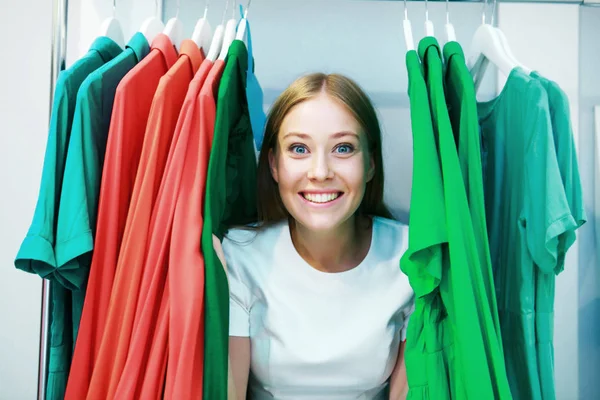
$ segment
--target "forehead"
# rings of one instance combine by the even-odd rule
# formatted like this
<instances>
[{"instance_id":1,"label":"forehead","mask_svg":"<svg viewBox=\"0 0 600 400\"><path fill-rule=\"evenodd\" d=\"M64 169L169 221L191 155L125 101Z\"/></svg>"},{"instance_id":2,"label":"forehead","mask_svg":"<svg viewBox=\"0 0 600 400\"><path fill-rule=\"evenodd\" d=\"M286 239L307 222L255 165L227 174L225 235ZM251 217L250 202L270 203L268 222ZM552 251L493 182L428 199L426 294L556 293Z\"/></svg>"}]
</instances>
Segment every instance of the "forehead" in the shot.
<instances>
[{"instance_id":1,"label":"forehead","mask_svg":"<svg viewBox=\"0 0 600 400\"><path fill-rule=\"evenodd\" d=\"M329 136L341 132L351 132L356 134L360 134L361 128L359 123L349 109L340 101L323 92L318 95L310 99L304 101L294 106L283 119L279 133L284 135L291 132L300 133L312 136Z\"/></svg>"}]
</instances>

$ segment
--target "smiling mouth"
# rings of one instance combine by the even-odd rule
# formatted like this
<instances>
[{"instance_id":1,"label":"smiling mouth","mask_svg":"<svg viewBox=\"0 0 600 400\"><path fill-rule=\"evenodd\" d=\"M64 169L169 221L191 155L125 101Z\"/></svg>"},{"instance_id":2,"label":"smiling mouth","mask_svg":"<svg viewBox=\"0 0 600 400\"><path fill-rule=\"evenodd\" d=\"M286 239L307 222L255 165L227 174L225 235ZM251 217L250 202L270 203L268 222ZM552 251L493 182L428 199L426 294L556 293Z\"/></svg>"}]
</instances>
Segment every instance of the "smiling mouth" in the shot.
<instances>
[{"instance_id":1,"label":"smiling mouth","mask_svg":"<svg viewBox=\"0 0 600 400\"><path fill-rule=\"evenodd\" d=\"M309 193L301 192L300 194L303 198L312 203L318 204L322 204L331 202L337 199L343 195L343 192L321 193Z\"/></svg>"}]
</instances>

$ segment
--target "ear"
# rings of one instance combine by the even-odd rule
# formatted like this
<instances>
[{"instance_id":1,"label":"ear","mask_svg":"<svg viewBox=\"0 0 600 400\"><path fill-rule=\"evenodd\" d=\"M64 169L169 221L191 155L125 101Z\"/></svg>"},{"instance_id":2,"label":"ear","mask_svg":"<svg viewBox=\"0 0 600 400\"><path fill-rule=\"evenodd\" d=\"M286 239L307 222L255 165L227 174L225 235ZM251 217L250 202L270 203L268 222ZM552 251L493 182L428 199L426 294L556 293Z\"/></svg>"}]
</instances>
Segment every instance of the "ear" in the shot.
<instances>
[{"instance_id":1,"label":"ear","mask_svg":"<svg viewBox=\"0 0 600 400\"><path fill-rule=\"evenodd\" d=\"M269 161L270 171L271 169L271 174L274 180L278 183L278 175L276 161L276 156L274 153L273 149L269 149L268 157Z\"/></svg>"},{"instance_id":2,"label":"ear","mask_svg":"<svg viewBox=\"0 0 600 400\"><path fill-rule=\"evenodd\" d=\"M374 157L370 156L369 159L369 167L367 173L367 182L369 182L373 179L375 172L375 164Z\"/></svg>"}]
</instances>

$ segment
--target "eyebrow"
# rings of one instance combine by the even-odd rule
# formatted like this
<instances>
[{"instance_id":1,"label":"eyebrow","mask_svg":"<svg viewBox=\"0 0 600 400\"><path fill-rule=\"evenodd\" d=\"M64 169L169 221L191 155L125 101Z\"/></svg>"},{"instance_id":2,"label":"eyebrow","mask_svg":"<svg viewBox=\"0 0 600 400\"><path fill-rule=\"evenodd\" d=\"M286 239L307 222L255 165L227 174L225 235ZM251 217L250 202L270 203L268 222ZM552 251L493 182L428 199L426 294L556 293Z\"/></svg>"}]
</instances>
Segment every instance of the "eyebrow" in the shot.
<instances>
[{"instance_id":1,"label":"eyebrow","mask_svg":"<svg viewBox=\"0 0 600 400\"><path fill-rule=\"evenodd\" d=\"M336 139L347 136L352 136L356 138L356 139L360 138L358 134L350 131L341 131L331 135L331 137ZM294 136L303 139L309 139L310 135L304 133L296 132L290 132L286 134L285 134L283 138L283 139Z\"/></svg>"}]
</instances>

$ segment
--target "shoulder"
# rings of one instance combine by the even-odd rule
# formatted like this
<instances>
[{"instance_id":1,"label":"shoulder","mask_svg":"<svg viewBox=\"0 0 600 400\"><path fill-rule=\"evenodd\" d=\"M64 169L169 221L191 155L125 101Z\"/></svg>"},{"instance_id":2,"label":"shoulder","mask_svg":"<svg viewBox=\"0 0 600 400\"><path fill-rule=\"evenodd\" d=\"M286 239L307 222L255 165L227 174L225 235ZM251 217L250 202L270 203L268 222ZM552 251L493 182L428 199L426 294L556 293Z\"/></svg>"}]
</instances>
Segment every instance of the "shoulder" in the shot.
<instances>
[{"instance_id":1,"label":"shoulder","mask_svg":"<svg viewBox=\"0 0 600 400\"><path fill-rule=\"evenodd\" d=\"M227 261L234 260L244 261L243 264L253 263L257 261L261 261L269 255L273 253L273 247L279 240L284 228L287 228L287 223L281 222L262 228L251 226L240 228L230 229L223 238L222 245L225 256Z\"/></svg>"},{"instance_id":2,"label":"shoulder","mask_svg":"<svg viewBox=\"0 0 600 400\"><path fill-rule=\"evenodd\" d=\"M381 217L373 217L373 235L374 239L372 245L375 246L374 250L379 258L394 259L401 257L408 247L408 226L398 221Z\"/></svg>"}]
</instances>

